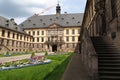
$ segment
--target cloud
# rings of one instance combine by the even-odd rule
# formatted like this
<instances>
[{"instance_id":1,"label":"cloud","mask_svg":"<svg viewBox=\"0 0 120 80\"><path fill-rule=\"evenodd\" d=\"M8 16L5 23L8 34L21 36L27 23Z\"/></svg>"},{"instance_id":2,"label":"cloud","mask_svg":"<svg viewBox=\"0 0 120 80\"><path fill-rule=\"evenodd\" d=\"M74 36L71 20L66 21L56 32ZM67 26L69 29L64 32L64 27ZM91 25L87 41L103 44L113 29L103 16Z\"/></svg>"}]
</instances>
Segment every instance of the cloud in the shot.
<instances>
[{"instance_id":1,"label":"cloud","mask_svg":"<svg viewBox=\"0 0 120 80\"><path fill-rule=\"evenodd\" d=\"M30 15L30 13L28 13L26 9L23 7L19 5L15 4L9 0L7 1L5 0L1 2L0 5L0 14L3 15L10 17L24 17L28 15Z\"/></svg>"},{"instance_id":2,"label":"cloud","mask_svg":"<svg viewBox=\"0 0 120 80\"><path fill-rule=\"evenodd\" d=\"M35 14L36 12L37 14L43 12L41 11L45 11L44 14L52 14L54 13L55 15L55 10L57 9L55 9L58 2L58 0L0 0L0 15L2 16L6 16L4 17L10 18L12 17L16 19L17 23L19 23L23 21L24 19L29 17ZM61 9L62 13L67 11L69 13L73 13L84 12L84 8L86 0L76 0L72 1L68 0L59 0L61 7ZM48 10L43 10L46 9ZM19 20L20 18L20 22Z\"/></svg>"}]
</instances>

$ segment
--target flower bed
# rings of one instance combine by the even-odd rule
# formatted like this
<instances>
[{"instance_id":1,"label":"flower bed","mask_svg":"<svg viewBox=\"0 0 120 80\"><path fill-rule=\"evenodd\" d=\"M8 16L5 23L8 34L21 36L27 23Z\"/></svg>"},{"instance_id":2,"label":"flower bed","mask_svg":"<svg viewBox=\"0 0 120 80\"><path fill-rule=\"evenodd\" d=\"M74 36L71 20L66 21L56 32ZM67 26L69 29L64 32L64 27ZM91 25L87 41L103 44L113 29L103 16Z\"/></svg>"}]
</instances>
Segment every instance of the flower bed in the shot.
<instances>
[{"instance_id":1,"label":"flower bed","mask_svg":"<svg viewBox=\"0 0 120 80\"><path fill-rule=\"evenodd\" d=\"M35 56L29 59L19 60L18 60L10 62L4 63L0 63L0 70L8 70L20 68L31 66L33 66L41 64L47 64L53 62L49 59L47 59L43 56Z\"/></svg>"}]
</instances>

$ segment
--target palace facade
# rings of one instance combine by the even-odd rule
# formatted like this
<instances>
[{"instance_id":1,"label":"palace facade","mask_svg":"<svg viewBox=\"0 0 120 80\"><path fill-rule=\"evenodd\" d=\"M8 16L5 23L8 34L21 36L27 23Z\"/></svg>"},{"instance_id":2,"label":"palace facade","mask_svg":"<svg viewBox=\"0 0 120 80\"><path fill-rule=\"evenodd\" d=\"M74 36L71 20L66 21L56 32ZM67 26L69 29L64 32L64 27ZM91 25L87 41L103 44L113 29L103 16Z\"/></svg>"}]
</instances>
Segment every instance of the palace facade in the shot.
<instances>
[{"instance_id":1,"label":"palace facade","mask_svg":"<svg viewBox=\"0 0 120 80\"><path fill-rule=\"evenodd\" d=\"M16 24L13 19L9 20L2 17L0 17L0 37L1 44L0 45L0 53L8 51L11 52L17 52L32 51L39 52L39 51L60 52L79 52L79 48L80 40L79 41L80 33L81 29L80 29L82 22L83 17L83 13L70 14L64 13L66 14L61 14L61 8L58 3L56 10L56 14L50 15L40 15L36 14L30 17L19 25Z\"/></svg>"}]
</instances>

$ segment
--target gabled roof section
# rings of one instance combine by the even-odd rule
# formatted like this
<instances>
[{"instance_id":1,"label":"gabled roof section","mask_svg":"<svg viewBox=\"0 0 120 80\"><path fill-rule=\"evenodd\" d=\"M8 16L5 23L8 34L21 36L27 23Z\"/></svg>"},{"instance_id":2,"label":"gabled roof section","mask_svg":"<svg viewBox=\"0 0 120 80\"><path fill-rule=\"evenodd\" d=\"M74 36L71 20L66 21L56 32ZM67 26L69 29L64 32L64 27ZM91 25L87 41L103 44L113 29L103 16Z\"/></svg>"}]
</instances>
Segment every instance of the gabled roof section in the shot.
<instances>
[{"instance_id":1,"label":"gabled roof section","mask_svg":"<svg viewBox=\"0 0 120 80\"><path fill-rule=\"evenodd\" d=\"M49 28L54 28L63 27L58 24L54 23L50 25L49 24Z\"/></svg>"},{"instance_id":2,"label":"gabled roof section","mask_svg":"<svg viewBox=\"0 0 120 80\"><path fill-rule=\"evenodd\" d=\"M37 15L34 15L29 18L19 25L20 27L25 29L25 28L29 29L27 28L41 28L50 27L48 26L54 23L58 24L64 27L73 26L81 26L83 18L83 13L69 14L65 13L67 14L62 14L58 15L54 14L56 15L39 15L41 16Z\"/></svg>"},{"instance_id":3,"label":"gabled roof section","mask_svg":"<svg viewBox=\"0 0 120 80\"><path fill-rule=\"evenodd\" d=\"M26 34L23 30L22 28L21 28L15 23L13 18L11 19L10 20L1 16L0 17L0 27L5 28L16 31L21 33L25 33Z\"/></svg>"}]
</instances>

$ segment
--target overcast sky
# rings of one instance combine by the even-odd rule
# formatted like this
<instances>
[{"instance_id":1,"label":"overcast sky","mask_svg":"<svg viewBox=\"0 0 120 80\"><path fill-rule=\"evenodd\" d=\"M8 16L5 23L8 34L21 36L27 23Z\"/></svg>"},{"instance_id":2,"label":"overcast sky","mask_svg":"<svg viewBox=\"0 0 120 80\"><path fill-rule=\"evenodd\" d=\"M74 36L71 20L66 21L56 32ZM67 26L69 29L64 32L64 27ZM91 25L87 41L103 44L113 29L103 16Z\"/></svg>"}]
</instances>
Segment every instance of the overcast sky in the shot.
<instances>
[{"instance_id":1,"label":"overcast sky","mask_svg":"<svg viewBox=\"0 0 120 80\"><path fill-rule=\"evenodd\" d=\"M17 23L19 24L25 20L29 17L35 14L39 14L44 15L51 14L55 14L56 12L55 13L56 6L58 2L58 0L0 0L0 16L2 16L11 19L9 18L14 18ZM61 8L61 12L64 13L64 12L71 13L83 13L84 11L86 0L59 0L59 1ZM49 8L49 10L45 11L44 10L46 9ZM42 14L40 13L42 12L44 11L44 13Z\"/></svg>"}]
</instances>

